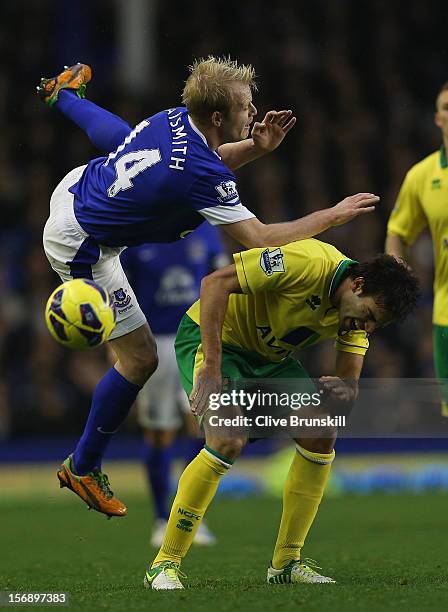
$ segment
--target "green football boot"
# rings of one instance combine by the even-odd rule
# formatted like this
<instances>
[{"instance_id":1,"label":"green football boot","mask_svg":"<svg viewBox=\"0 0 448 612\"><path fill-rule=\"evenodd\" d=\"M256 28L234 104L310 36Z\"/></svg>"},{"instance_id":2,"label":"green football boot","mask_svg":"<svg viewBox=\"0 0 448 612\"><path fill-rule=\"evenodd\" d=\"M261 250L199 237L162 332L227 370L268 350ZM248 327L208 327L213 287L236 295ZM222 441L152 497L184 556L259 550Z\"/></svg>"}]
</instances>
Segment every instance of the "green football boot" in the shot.
<instances>
[{"instance_id":1,"label":"green football boot","mask_svg":"<svg viewBox=\"0 0 448 612\"><path fill-rule=\"evenodd\" d=\"M269 567L267 574L267 583L272 584L308 583L310 584L319 583L335 583L336 581L329 577L320 574L315 570L322 569L311 559L305 559L303 560L294 560L289 563L283 569L279 570Z\"/></svg>"},{"instance_id":2,"label":"green football boot","mask_svg":"<svg viewBox=\"0 0 448 612\"><path fill-rule=\"evenodd\" d=\"M185 579L186 575L182 572L181 572L178 564L171 561L164 561L156 566L147 570L144 579L144 587L148 589L161 590L183 589L184 587L179 578L179 576Z\"/></svg>"}]
</instances>

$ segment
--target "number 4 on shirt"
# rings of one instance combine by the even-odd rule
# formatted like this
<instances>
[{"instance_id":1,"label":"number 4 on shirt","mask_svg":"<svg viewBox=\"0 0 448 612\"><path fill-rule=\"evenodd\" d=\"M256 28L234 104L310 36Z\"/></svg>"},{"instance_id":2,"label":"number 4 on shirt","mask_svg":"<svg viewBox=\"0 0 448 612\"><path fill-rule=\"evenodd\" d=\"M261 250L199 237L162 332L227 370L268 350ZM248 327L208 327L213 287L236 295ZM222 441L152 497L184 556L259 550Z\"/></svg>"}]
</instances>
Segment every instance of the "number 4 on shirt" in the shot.
<instances>
[{"instance_id":1,"label":"number 4 on shirt","mask_svg":"<svg viewBox=\"0 0 448 612\"><path fill-rule=\"evenodd\" d=\"M129 189L133 187L132 179L142 172L161 161L161 155L159 149L145 149L128 153L120 157L114 164L117 178L109 187L107 193L110 198L114 197L121 191Z\"/></svg>"}]
</instances>

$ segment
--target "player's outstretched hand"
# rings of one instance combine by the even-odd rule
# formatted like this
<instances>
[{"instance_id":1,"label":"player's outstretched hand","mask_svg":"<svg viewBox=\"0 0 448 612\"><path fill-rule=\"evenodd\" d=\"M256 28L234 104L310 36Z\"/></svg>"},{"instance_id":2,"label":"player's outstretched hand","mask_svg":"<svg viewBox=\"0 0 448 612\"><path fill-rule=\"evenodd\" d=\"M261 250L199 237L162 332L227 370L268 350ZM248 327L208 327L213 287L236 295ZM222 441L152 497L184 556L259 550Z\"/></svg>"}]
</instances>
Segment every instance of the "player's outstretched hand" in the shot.
<instances>
[{"instance_id":1,"label":"player's outstretched hand","mask_svg":"<svg viewBox=\"0 0 448 612\"><path fill-rule=\"evenodd\" d=\"M336 226L344 224L361 215L375 211L375 207L378 203L380 199L377 195L370 193L359 193L348 197L347 197L330 209L334 213L332 226Z\"/></svg>"},{"instance_id":2,"label":"player's outstretched hand","mask_svg":"<svg viewBox=\"0 0 448 612\"><path fill-rule=\"evenodd\" d=\"M204 364L199 370L196 377L194 386L189 398L191 402L191 411L196 416L203 416L209 407L210 399L210 395L215 393L217 394L221 393L222 387L222 379L220 374L210 369Z\"/></svg>"},{"instance_id":3,"label":"player's outstretched hand","mask_svg":"<svg viewBox=\"0 0 448 612\"><path fill-rule=\"evenodd\" d=\"M281 111L269 111L265 116L262 122L255 122L253 126L251 135L255 146L262 151L266 153L272 151L280 145L286 135L296 123L296 117L292 115L292 110L283 110Z\"/></svg>"}]
</instances>

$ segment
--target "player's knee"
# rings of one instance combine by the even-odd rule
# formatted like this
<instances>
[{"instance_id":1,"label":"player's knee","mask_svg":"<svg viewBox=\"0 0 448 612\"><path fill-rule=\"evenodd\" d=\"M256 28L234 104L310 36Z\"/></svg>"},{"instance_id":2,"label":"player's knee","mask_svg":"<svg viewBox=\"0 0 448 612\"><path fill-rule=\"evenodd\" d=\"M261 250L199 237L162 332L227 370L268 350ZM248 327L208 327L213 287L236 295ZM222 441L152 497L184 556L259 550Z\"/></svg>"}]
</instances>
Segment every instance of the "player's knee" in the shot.
<instances>
[{"instance_id":1,"label":"player's knee","mask_svg":"<svg viewBox=\"0 0 448 612\"><path fill-rule=\"evenodd\" d=\"M140 352L134 356L134 361L133 366L140 379L147 381L150 377L156 370L158 366L158 357L156 348L154 346L142 352Z\"/></svg>"},{"instance_id":2,"label":"player's knee","mask_svg":"<svg viewBox=\"0 0 448 612\"><path fill-rule=\"evenodd\" d=\"M296 440L300 445L311 452L328 454L332 452L337 438L337 428L329 427L320 431L318 437L313 438L301 439Z\"/></svg>"},{"instance_id":3,"label":"player's knee","mask_svg":"<svg viewBox=\"0 0 448 612\"><path fill-rule=\"evenodd\" d=\"M144 326L124 336L111 341L111 347L118 359L119 371L127 378L136 384L143 386L151 375L154 373L158 365L157 346L148 326Z\"/></svg>"},{"instance_id":4,"label":"player's knee","mask_svg":"<svg viewBox=\"0 0 448 612\"><path fill-rule=\"evenodd\" d=\"M148 343L143 347L137 348L126 355L121 357L120 360L132 377L142 385L147 381L157 368L158 364L158 357L155 343Z\"/></svg>"},{"instance_id":5,"label":"player's knee","mask_svg":"<svg viewBox=\"0 0 448 612\"><path fill-rule=\"evenodd\" d=\"M240 454L246 443L246 438L237 436L233 438L217 437L212 440L206 440L207 444L210 448L218 453L224 457L232 460L236 459Z\"/></svg>"}]
</instances>

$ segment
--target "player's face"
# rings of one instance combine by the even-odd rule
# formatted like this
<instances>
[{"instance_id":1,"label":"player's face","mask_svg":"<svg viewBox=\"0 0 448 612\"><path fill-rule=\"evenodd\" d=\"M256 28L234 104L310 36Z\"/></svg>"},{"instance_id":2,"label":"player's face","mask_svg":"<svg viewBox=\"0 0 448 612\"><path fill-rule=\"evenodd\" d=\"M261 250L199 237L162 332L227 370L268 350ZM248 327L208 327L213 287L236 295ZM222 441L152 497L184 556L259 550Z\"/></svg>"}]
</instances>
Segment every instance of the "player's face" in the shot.
<instances>
[{"instance_id":1,"label":"player's face","mask_svg":"<svg viewBox=\"0 0 448 612\"><path fill-rule=\"evenodd\" d=\"M236 83L231 87L233 101L231 109L223 120L223 126L226 132L227 142L236 142L246 139L249 135L254 116L257 114L257 110L252 101L252 93L249 86Z\"/></svg>"},{"instance_id":2,"label":"player's face","mask_svg":"<svg viewBox=\"0 0 448 612\"><path fill-rule=\"evenodd\" d=\"M391 321L384 310L377 305L373 297L369 296L362 296L362 289L353 290L349 289L341 298L339 313L339 333L342 334L355 330L363 330L369 334L373 333L377 328L382 327Z\"/></svg>"},{"instance_id":3,"label":"player's face","mask_svg":"<svg viewBox=\"0 0 448 612\"><path fill-rule=\"evenodd\" d=\"M438 96L436 104L435 123L441 130L444 138L448 140L448 90L446 91L442 91Z\"/></svg>"}]
</instances>

